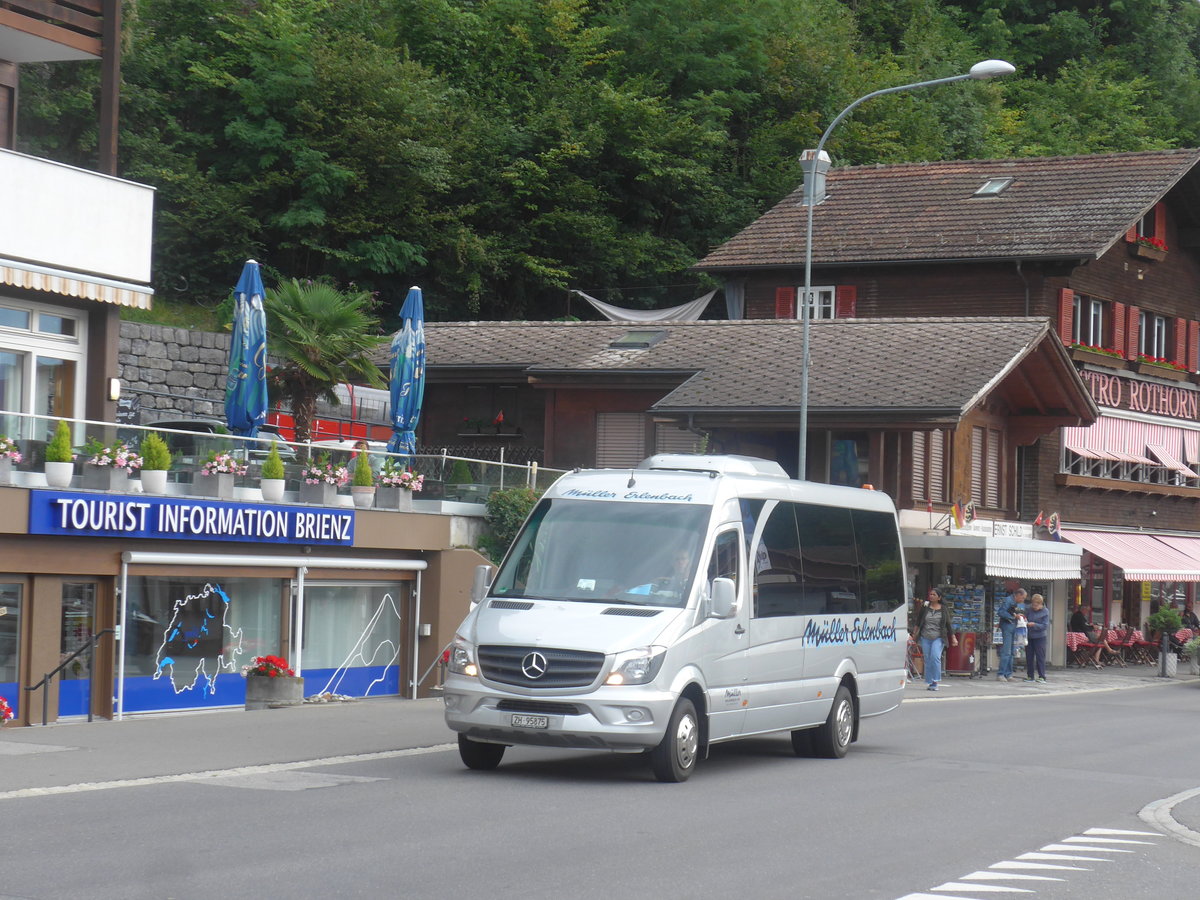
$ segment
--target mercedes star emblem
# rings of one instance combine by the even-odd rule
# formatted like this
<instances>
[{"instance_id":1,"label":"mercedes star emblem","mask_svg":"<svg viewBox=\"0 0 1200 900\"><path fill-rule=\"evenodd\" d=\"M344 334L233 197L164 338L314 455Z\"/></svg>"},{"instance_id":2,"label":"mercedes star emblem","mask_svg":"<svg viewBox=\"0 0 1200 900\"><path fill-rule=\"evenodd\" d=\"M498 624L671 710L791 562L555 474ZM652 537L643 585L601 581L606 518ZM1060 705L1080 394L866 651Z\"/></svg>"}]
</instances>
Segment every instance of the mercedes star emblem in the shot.
<instances>
[{"instance_id":1,"label":"mercedes star emblem","mask_svg":"<svg viewBox=\"0 0 1200 900\"><path fill-rule=\"evenodd\" d=\"M521 664L522 671L527 678L531 680L535 680L541 677L545 674L548 665L546 657L539 652L531 652L524 657Z\"/></svg>"}]
</instances>

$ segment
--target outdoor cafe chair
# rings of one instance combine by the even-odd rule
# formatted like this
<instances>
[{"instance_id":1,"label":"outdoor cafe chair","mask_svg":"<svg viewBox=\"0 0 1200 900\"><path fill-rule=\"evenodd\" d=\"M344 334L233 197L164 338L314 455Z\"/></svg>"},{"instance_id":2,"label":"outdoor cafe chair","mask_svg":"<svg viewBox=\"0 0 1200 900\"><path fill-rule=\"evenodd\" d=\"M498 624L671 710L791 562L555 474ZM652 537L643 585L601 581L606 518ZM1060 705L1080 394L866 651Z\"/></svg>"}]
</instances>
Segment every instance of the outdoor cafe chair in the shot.
<instances>
[{"instance_id":1,"label":"outdoor cafe chair","mask_svg":"<svg viewBox=\"0 0 1200 900\"><path fill-rule=\"evenodd\" d=\"M1097 645L1088 641L1085 635L1077 632L1068 632L1065 637L1068 654L1068 665L1073 665L1081 667L1088 667L1093 665L1092 656Z\"/></svg>"},{"instance_id":2,"label":"outdoor cafe chair","mask_svg":"<svg viewBox=\"0 0 1200 900\"><path fill-rule=\"evenodd\" d=\"M1102 665L1118 665L1126 668L1126 663L1123 657L1121 647L1123 646L1121 633L1114 629L1107 629L1105 637L1106 648L1102 642L1101 662Z\"/></svg>"},{"instance_id":3,"label":"outdoor cafe chair","mask_svg":"<svg viewBox=\"0 0 1200 900\"><path fill-rule=\"evenodd\" d=\"M1157 646L1154 642L1146 640L1144 634L1141 630L1133 630L1131 637L1131 660L1137 664L1153 665L1156 660Z\"/></svg>"}]
</instances>

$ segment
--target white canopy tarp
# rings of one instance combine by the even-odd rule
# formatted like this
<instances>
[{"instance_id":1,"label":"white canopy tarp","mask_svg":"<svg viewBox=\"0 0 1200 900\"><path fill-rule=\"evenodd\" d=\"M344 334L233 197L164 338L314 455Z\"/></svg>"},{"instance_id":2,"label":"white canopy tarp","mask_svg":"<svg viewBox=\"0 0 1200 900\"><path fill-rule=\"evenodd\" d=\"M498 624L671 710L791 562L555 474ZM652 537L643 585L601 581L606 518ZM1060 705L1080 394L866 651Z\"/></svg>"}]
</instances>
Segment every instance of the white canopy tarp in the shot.
<instances>
[{"instance_id":1,"label":"white canopy tarp","mask_svg":"<svg viewBox=\"0 0 1200 900\"><path fill-rule=\"evenodd\" d=\"M578 290L572 292L587 300L601 315L612 321L638 323L677 321L697 321L715 294L714 290L688 303L671 308L656 310L639 310L622 308L607 304Z\"/></svg>"}]
</instances>

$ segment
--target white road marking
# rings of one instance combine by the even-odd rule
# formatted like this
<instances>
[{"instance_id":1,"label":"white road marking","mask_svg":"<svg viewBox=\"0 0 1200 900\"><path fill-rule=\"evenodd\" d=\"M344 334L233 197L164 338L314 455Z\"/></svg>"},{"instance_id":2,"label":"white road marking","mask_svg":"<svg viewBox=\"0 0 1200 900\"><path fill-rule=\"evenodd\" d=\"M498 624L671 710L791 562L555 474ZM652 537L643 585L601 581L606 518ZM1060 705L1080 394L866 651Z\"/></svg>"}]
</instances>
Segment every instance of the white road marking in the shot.
<instances>
[{"instance_id":1,"label":"white road marking","mask_svg":"<svg viewBox=\"0 0 1200 900\"><path fill-rule=\"evenodd\" d=\"M949 882L930 889L934 891L970 891L976 893L1036 893L1030 889L1006 886L972 884L957 882Z\"/></svg>"},{"instance_id":2,"label":"white road marking","mask_svg":"<svg viewBox=\"0 0 1200 900\"><path fill-rule=\"evenodd\" d=\"M0 792L0 801L69 794L122 788L186 782L293 771L302 769L422 755L446 751L456 748L455 744L442 744L434 746L387 751L274 764L150 777L22 789Z\"/></svg>"},{"instance_id":3,"label":"white road marking","mask_svg":"<svg viewBox=\"0 0 1200 900\"><path fill-rule=\"evenodd\" d=\"M999 870L1047 870L1070 871L1090 871L1090 869L1078 866L1056 865L1034 862L1005 861L992 864L989 868Z\"/></svg>"},{"instance_id":4,"label":"white road marking","mask_svg":"<svg viewBox=\"0 0 1200 900\"><path fill-rule=\"evenodd\" d=\"M338 786L349 784L380 781L385 779L372 777L343 775L321 772L288 771L284 772L254 773L234 776L208 777L194 780L192 783L241 789L284 791L296 791Z\"/></svg>"},{"instance_id":5,"label":"white road marking","mask_svg":"<svg viewBox=\"0 0 1200 900\"><path fill-rule=\"evenodd\" d=\"M1137 852L1132 850L1110 847L1086 846L1074 844L1061 843L1063 844L1049 844L1039 848L1043 852L1063 851L1074 852L1132 853Z\"/></svg>"},{"instance_id":6,"label":"white road marking","mask_svg":"<svg viewBox=\"0 0 1200 900\"><path fill-rule=\"evenodd\" d=\"M1033 852L1018 855L1015 859L1022 860L1050 860L1073 861L1111 861L1111 860L1099 857L1092 857L1076 855Z\"/></svg>"},{"instance_id":7,"label":"white road marking","mask_svg":"<svg viewBox=\"0 0 1200 900\"><path fill-rule=\"evenodd\" d=\"M1107 838L1093 836L1089 837L1069 837L1063 839L1063 843L1109 844L1153 845L1152 841L1135 840L1129 839Z\"/></svg>"},{"instance_id":8,"label":"white road marking","mask_svg":"<svg viewBox=\"0 0 1200 900\"><path fill-rule=\"evenodd\" d=\"M1028 880L1061 882L1067 879L1045 875L1034 875L1011 872L1004 873L996 872L978 871L961 877L967 880Z\"/></svg>"},{"instance_id":9,"label":"white road marking","mask_svg":"<svg viewBox=\"0 0 1200 900\"><path fill-rule=\"evenodd\" d=\"M1126 830L1099 828L1092 828L1083 832L1084 835L1115 835L1136 836L1159 837L1160 835L1155 832L1150 832Z\"/></svg>"}]
</instances>

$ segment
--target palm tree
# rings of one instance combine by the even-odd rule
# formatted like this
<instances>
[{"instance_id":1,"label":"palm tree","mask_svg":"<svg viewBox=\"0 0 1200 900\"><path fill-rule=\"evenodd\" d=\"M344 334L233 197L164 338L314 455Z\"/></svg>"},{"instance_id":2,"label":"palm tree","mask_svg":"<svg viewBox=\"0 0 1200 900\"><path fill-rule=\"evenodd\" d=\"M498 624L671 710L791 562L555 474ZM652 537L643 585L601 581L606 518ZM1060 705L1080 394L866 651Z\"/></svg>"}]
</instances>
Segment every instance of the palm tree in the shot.
<instances>
[{"instance_id":1,"label":"palm tree","mask_svg":"<svg viewBox=\"0 0 1200 900\"><path fill-rule=\"evenodd\" d=\"M379 320L369 312L371 296L368 292L351 293L320 283L300 283L294 279L266 292L265 307L268 317L268 354L276 360L268 379L275 398L290 406L294 417L296 440L302 443L310 441L317 401L320 397L336 403L335 385L347 382L362 383L377 387L387 386L379 367L368 356L388 340L379 333Z\"/></svg>"}]
</instances>

